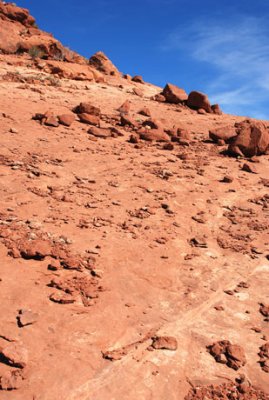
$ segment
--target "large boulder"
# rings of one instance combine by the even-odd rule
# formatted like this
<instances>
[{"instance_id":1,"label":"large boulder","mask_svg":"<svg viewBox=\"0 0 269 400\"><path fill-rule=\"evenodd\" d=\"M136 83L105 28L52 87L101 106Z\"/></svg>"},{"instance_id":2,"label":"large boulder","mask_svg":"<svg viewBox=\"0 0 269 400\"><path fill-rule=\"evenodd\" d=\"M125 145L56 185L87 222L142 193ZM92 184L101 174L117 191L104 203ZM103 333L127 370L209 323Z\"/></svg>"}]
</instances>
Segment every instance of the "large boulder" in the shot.
<instances>
[{"instance_id":1,"label":"large boulder","mask_svg":"<svg viewBox=\"0 0 269 400\"><path fill-rule=\"evenodd\" d=\"M233 126L228 126L230 125L226 126L223 126L215 128L212 128L209 132L209 136L214 142L218 142L220 140L227 142L232 138L237 136L236 128Z\"/></svg>"},{"instance_id":2,"label":"large boulder","mask_svg":"<svg viewBox=\"0 0 269 400\"><path fill-rule=\"evenodd\" d=\"M188 99L188 96L184 89L182 89L175 85L168 83L163 90L164 91L160 94L163 95L168 103L173 103L175 104L182 103Z\"/></svg>"},{"instance_id":3,"label":"large boulder","mask_svg":"<svg viewBox=\"0 0 269 400\"><path fill-rule=\"evenodd\" d=\"M119 76L120 74L118 70L114 64L111 61L103 52L100 51L96 53L89 59L89 64L99 71L107 75L112 75Z\"/></svg>"},{"instance_id":4,"label":"large boulder","mask_svg":"<svg viewBox=\"0 0 269 400\"><path fill-rule=\"evenodd\" d=\"M234 124L236 125L237 136L231 139L228 150L229 154L250 157L257 156L269 153L269 128L263 123L259 121L249 120L242 121L244 122Z\"/></svg>"},{"instance_id":5,"label":"large boulder","mask_svg":"<svg viewBox=\"0 0 269 400\"><path fill-rule=\"evenodd\" d=\"M203 109L207 112L210 113L212 112L210 103L207 95L203 93L196 91L192 91L189 95L187 101L187 106L191 108L196 110Z\"/></svg>"}]
</instances>

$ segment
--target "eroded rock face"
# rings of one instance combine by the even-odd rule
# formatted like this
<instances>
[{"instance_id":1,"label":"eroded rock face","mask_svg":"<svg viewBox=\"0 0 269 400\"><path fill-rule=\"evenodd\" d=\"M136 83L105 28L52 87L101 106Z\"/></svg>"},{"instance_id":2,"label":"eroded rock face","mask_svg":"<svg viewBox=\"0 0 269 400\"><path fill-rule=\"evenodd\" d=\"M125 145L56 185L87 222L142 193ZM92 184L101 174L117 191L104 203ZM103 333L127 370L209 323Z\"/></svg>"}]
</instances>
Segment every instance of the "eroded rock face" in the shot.
<instances>
[{"instance_id":1,"label":"eroded rock face","mask_svg":"<svg viewBox=\"0 0 269 400\"><path fill-rule=\"evenodd\" d=\"M197 110L201 109L205 109L204 110L209 113L213 110L211 110L211 106L207 95L203 93L196 91L192 91L189 95L187 101L188 108L189 107Z\"/></svg>"},{"instance_id":2,"label":"eroded rock face","mask_svg":"<svg viewBox=\"0 0 269 400\"><path fill-rule=\"evenodd\" d=\"M21 23L26 26L30 27L34 25L35 23L35 18L29 15L29 11L26 9L18 7L15 4L11 3L6 4L2 3L0 3L0 14L2 14L1 18L4 19L4 16L5 17L13 21L16 21Z\"/></svg>"},{"instance_id":3,"label":"eroded rock face","mask_svg":"<svg viewBox=\"0 0 269 400\"><path fill-rule=\"evenodd\" d=\"M103 52L100 51L96 53L89 59L89 64L98 70L105 74L119 76L120 74L118 70L114 64L111 61Z\"/></svg>"},{"instance_id":4,"label":"eroded rock face","mask_svg":"<svg viewBox=\"0 0 269 400\"><path fill-rule=\"evenodd\" d=\"M160 94L163 95L168 103L172 103L176 104L181 103L187 100L188 98L188 96L184 89L182 89L175 85L168 83L163 90L164 91Z\"/></svg>"},{"instance_id":5,"label":"eroded rock face","mask_svg":"<svg viewBox=\"0 0 269 400\"><path fill-rule=\"evenodd\" d=\"M257 156L265 154L269 151L269 130L263 122L248 120L243 121L243 122L236 124L237 132L237 136L231 140L228 150L232 155L236 155L250 157Z\"/></svg>"},{"instance_id":6,"label":"eroded rock face","mask_svg":"<svg viewBox=\"0 0 269 400\"><path fill-rule=\"evenodd\" d=\"M27 52L35 58L42 58L72 62L76 62L82 64L86 63L84 59L76 53L66 48L57 40L51 35L37 28L35 24L35 18L30 15L28 10L23 8L18 7L12 3L4 3L0 2L0 51L5 54L23 53Z\"/></svg>"}]
</instances>

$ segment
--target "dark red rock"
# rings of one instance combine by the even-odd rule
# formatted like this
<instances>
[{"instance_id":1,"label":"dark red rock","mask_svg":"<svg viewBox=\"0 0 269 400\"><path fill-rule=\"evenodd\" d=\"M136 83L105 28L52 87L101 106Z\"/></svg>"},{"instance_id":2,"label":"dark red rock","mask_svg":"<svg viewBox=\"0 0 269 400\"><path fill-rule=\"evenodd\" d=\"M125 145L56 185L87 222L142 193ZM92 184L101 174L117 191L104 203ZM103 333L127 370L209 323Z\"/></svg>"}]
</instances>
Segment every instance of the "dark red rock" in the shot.
<instances>
[{"instance_id":1,"label":"dark red rock","mask_svg":"<svg viewBox=\"0 0 269 400\"><path fill-rule=\"evenodd\" d=\"M246 172L251 173L257 174L258 173L254 165L251 165L247 163L244 163L242 167L242 170Z\"/></svg>"},{"instance_id":2,"label":"dark red rock","mask_svg":"<svg viewBox=\"0 0 269 400\"><path fill-rule=\"evenodd\" d=\"M211 106L208 98L206 94L196 91L192 91L189 95L187 101L188 108L189 107L197 110L201 109L203 109L208 113L212 112L211 111Z\"/></svg>"},{"instance_id":3,"label":"dark red rock","mask_svg":"<svg viewBox=\"0 0 269 400\"><path fill-rule=\"evenodd\" d=\"M138 123L137 122L133 117L125 115L121 115L121 126L125 126L136 127L138 126Z\"/></svg>"},{"instance_id":4,"label":"dark red rock","mask_svg":"<svg viewBox=\"0 0 269 400\"><path fill-rule=\"evenodd\" d=\"M88 113L81 113L83 114L78 114L80 121L81 122L92 125L99 126L100 124L100 117L96 115L86 114Z\"/></svg>"},{"instance_id":5,"label":"dark red rock","mask_svg":"<svg viewBox=\"0 0 269 400\"><path fill-rule=\"evenodd\" d=\"M146 141L153 141L162 142L166 142L170 141L170 137L164 131L160 129L151 129L143 133L140 133L140 138Z\"/></svg>"},{"instance_id":6,"label":"dark red rock","mask_svg":"<svg viewBox=\"0 0 269 400\"><path fill-rule=\"evenodd\" d=\"M222 111L219 105L220 104L215 104L211 106L211 108L214 114L218 115L222 115Z\"/></svg>"},{"instance_id":7,"label":"dark red rock","mask_svg":"<svg viewBox=\"0 0 269 400\"><path fill-rule=\"evenodd\" d=\"M143 78L141 77L143 76L137 75L133 77L132 80L134 82L140 83L143 84L144 82Z\"/></svg>"},{"instance_id":8,"label":"dark red rock","mask_svg":"<svg viewBox=\"0 0 269 400\"><path fill-rule=\"evenodd\" d=\"M257 156L265 154L269 151L269 130L264 123L258 121L246 120L236 125L238 135L232 139L229 146L228 150L231 155L243 156L250 157Z\"/></svg>"},{"instance_id":9,"label":"dark red rock","mask_svg":"<svg viewBox=\"0 0 269 400\"><path fill-rule=\"evenodd\" d=\"M112 136L111 131L112 130L101 128L100 128L93 126L88 131L89 134L99 138L104 138L104 139Z\"/></svg>"},{"instance_id":10,"label":"dark red rock","mask_svg":"<svg viewBox=\"0 0 269 400\"><path fill-rule=\"evenodd\" d=\"M59 123L63 125L68 127L71 126L75 119L75 116L72 114L63 114L58 116Z\"/></svg>"},{"instance_id":11,"label":"dark red rock","mask_svg":"<svg viewBox=\"0 0 269 400\"><path fill-rule=\"evenodd\" d=\"M59 126L58 118L57 117L52 115L52 116L47 117L44 122L44 123L46 126L57 127Z\"/></svg>"},{"instance_id":12,"label":"dark red rock","mask_svg":"<svg viewBox=\"0 0 269 400\"><path fill-rule=\"evenodd\" d=\"M75 107L73 111L78 114L89 114L91 115L100 116L100 108L92 105L91 103L82 102L79 106Z\"/></svg>"},{"instance_id":13,"label":"dark red rock","mask_svg":"<svg viewBox=\"0 0 269 400\"><path fill-rule=\"evenodd\" d=\"M163 90L164 91L160 94L163 95L168 103L173 103L175 104L182 103L188 99L188 96L184 89L182 89L175 85L168 83Z\"/></svg>"},{"instance_id":14,"label":"dark red rock","mask_svg":"<svg viewBox=\"0 0 269 400\"><path fill-rule=\"evenodd\" d=\"M246 363L246 359L244 351L241 346L236 344L231 344L228 340L225 340L214 343L213 345L208 346L208 350L215 359L217 363L218 362L226 364L227 366L236 370L245 365Z\"/></svg>"}]
</instances>

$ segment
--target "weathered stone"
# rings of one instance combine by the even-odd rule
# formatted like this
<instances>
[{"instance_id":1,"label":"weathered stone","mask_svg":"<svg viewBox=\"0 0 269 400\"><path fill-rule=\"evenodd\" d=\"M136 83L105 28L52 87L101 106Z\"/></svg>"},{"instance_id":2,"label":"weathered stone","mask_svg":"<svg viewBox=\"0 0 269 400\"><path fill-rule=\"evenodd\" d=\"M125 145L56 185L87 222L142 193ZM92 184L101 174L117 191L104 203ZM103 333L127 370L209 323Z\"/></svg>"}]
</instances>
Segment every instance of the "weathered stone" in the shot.
<instances>
[{"instance_id":1,"label":"weathered stone","mask_svg":"<svg viewBox=\"0 0 269 400\"><path fill-rule=\"evenodd\" d=\"M100 117L96 115L86 114L88 113L81 113L83 114L78 114L80 121L81 122L92 125L98 126L100 123Z\"/></svg>"},{"instance_id":2,"label":"weathered stone","mask_svg":"<svg viewBox=\"0 0 269 400\"><path fill-rule=\"evenodd\" d=\"M203 93L196 91L192 91L189 95L187 101L188 108L189 107L197 110L202 109L206 110L205 111L209 113L212 111L208 97Z\"/></svg>"},{"instance_id":3,"label":"weathered stone","mask_svg":"<svg viewBox=\"0 0 269 400\"><path fill-rule=\"evenodd\" d=\"M170 141L170 137L164 131L160 129L151 129L143 133L140 133L140 138L147 141L151 141L166 142Z\"/></svg>"},{"instance_id":4,"label":"weathered stone","mask_svg":"<svg viewBox=\"0 0 269 400\"><path fill-rule=\"evenodd\" d=\"M137 75L133 77L132 80L134 82L140 83L143 84L144 82L142 76L138 75Z\"/></svg>"},{"instance_id":5,"label":"weathered stone","mask_svg":"<svg viewBox=\"0 0 269 400\"><path fill-rule=\"evenodd\" d=\"M91 103L82 102L76 107L75 107L73 111L78 114L88 114L98 116L100 116L100 108L92 105Z\"/></svg>"},{"instance_id":6,"label":"weathered stone","mask_svg":"<svg viewBox=\"0 0 269 400\"><path fill-rule=\"evenodd\" d=\"M114 64L111 61L103 52L100 51L96 53L89 59L89 65L93 66L95 68L105 74L110 75L120 76L120 74L118 70Z\"/></svg>"},{"instance_id":7,"label":"weathered stone","mask_svg":"<svg viewBox=\"0 0 269 400\"><path fill-rule=\"evenodd\" d=\"M153 338L152 346L154 349L161 350L167 350L176 351L178 347L177 341L176 338L169 336L159 336Z\"/></svg>"},{"instance_id":8,"label":"weathered stone","mask_svg":"<svg viewBox=\"0 0 269 400\"><path fill-rule=\"evenodd\" d=\"M188 98L188 96L184 89L182 89L175 85L168 83L163 90L163 92L161 93L165 98L167 103L172 103L176 104L181 103L187 100Z\"/></svg>"},{"instance_id":9,"label":"weathered stone","mask_svg":"<svg viewBox=\"0 0 269 400\"><path fill-rule=\"evenodd\" d=\"M235 155L250 157L257 156L265 154L269 151L269 130L263 122L248 120L246 120L236 125L238 135L231 140L228 150L230 154Z\"/></svg>"},{"instance_id":10,"label":"weathered stone","mask_svg":"<svg viewBox=\"0 0 269 400\"><path fill-rule=\"evenodd\" d=\"M103 128L100 128L93 126L88 131L89 134L99 138L107 138L112 136L111 131L111 130Z\"/></svg>"},{"instance_id":11,"label":"weathered stone","mask_svg":"<svg viewBox=\"0 0 269 400\"><path fill-rule=\"evenodd\" d=\"M224 126L220 127L214 128L209 131L209 136L213 141L217 143L219 141L217 140L222 140L226 142L227 142L232 138L237 136L236 128L233 126Z\"/></svg>"},{"instance_id":12,"label":"weathered stone","mask_svg":"<svg viewBox=\"0 0 269 400\"><path fill-rule=\"evenodd\" d=\"M63 114L58 116L59 123L63 125L68 127L72 125L72 124L75 120L75 116L72 114Z\"/></svg>"}]
</instances>

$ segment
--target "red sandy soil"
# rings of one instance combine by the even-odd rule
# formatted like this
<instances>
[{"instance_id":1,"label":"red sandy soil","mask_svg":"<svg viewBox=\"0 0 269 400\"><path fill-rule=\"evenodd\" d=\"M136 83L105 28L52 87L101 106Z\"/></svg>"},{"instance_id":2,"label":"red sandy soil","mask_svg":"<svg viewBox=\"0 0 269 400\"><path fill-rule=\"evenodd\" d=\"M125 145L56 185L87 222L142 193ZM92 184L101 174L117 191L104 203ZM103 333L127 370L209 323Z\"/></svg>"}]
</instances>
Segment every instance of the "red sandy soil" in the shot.
<instances>
[{"instance_id":1,"label":"red sandy soil","mask_svg":"<svg viewBox=\"0 0 269 400\"><path fill-rule=\"evenodd\" d=\"M6 400L104 400L263 399L269 400L269 371L265 345L269 340L268 310L269 234L268 210L269 156L265 155L249 160L229 157L221 152L228 146L218 146L208 139L209 129L233 124L246 118L229 115L200 114L186 107L153 101L151 97L162 90L152 85L136 83L117 77L106 77L106 83L55 78L48 73L37 70L29 56L0 55L0 125L1 129L0 170L0 287L1 299L0 332L0 398ZM190 140L182 145L175 143L173 149L165 150L162 143L140 141L136 144L129 143L130 129L117 126L118 108L127 100L131 101L131 114L137 122L148 119L138 113L144 105L166 128L183 127L190 132ZM101 128L117 127L123 136L103 138L95 138L87 132L90 126L76 120L71 126L49 127L32 119L33 115L51 110L57 115L68 114L83 101L101 108ZM244 358L237 369L229 366L223 358L218 363L209 350L213 344L225 340L239 346ZM142 97L133 94L133 88L142 89ZM241 169L246 162L256 173ZM53 86L44 85L44 78L48 78Z\"/></svg>"}]
</instances>

